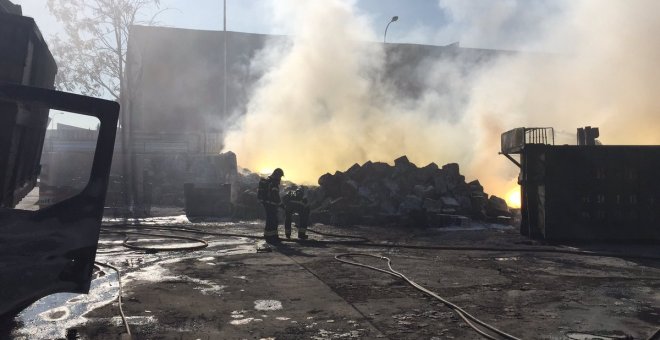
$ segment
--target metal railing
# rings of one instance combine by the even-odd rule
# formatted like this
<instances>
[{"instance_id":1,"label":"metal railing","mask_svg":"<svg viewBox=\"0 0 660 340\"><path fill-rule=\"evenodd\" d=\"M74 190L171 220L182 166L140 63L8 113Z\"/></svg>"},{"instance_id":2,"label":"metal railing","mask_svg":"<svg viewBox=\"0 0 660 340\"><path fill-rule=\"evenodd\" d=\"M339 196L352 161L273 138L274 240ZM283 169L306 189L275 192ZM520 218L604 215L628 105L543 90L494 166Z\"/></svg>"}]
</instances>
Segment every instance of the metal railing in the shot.
<instances>
[{"instance_id":1,"label":"metal railing","mask_svg":"<svg viewBox=\"0 0 660 340\"><path fill-rule=\"evenodd\" d=\"M523 128L525 132L525 137L524 144L544 144L555 145L555 138L554 129L551 127L535 127L533 128Z\"/></svg>"}]
</instances>

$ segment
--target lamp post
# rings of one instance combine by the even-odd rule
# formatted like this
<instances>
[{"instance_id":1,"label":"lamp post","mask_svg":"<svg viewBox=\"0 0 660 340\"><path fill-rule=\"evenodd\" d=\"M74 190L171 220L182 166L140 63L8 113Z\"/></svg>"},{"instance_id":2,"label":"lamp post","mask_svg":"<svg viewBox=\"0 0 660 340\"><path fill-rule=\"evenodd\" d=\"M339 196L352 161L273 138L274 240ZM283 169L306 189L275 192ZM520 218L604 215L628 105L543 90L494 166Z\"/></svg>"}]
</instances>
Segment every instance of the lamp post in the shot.
<instances>
[{"instance_id":1,"label":"lamp post","mask_svg":"<svg viewBox=\"0 0 660 340\"><path fill-rule=\"evenodd\" d=\"M391 23L396 21L398 20L398 16L393 16L390 21L387 25L384 33L384 37L383 41L385 44L386 40L386 36L388 28Z\"/></svg>"},{"instance_id":2,"label":"lamp post","mask_svg":"<svg viewBox=\"0 0 660 340\"><path fill-rule=\"evenodd\" d=\"M228 116L227 107L227 94L228 96L227 89L228 85L227 78L227 28L226 21L227 23L227 13L226 0L223 0L223 42L224 46L223 51L224 55L223 62L223 117L224 120Z\"/></svg>"}]
</instances>

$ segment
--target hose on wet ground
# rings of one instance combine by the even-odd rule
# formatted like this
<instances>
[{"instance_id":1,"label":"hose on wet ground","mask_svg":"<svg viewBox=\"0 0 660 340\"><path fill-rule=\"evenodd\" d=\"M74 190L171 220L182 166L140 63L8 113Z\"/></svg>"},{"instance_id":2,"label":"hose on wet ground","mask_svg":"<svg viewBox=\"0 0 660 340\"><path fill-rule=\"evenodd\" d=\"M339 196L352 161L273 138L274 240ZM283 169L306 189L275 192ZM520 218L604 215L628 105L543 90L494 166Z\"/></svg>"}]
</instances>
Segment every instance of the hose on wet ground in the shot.
<instances>
[{"instance_id":1,"label":"hose on wet ground","mask_svg":"<svg viewBox=\"0 0 660 340\"><path fill-rule=\"evenodd\" d=\"M658 328L655 333L650 336L647 340L660 340L660 328Z\"/></svg>"},{"instance_id":2,"label":"hose on wet ground","mask_svg":"<svg viewBox=\"0 0 660 340\"><path fill-rule=\"evenodd\" d=\"M440 301L460 316L463 320L467 324L483 337L487 339L498 340L498 339L519 340L519 338L502 331L491 325L478 319L458 306L420 285L407 277L403 274L393 269L391 261L388 257L370 254L358 253L346 253L336 255L335 259L339 261L350 265L362 267L381 272L401 279L405 281L413 287L422 292ZM387 261L388 270L383 269L362 263L343 259L346 257L361 257L370 257Z\"/></svg>"},{"instance_id":3,"label":"hose on wet ground","mask_svg":"<svg viewBox=\"0 0 660 340\"><path fill-rule=\"evenodd\" d=\"M122 223L103 226L100 231L104 234L116 234L125 236L122 246L131 249L149 252L172 251L190 251L199 250L208 247L208 243L203 239L184 236L177 236L158 233L145 232L121 230L112 230L109 228L128 228L144 230L175 231L212 236L235 237L242 237L256 239L264 239L263 236L229 233L210 232L184 226L151 226L136 224ZM166 238L169 239L198 242L200 245L190 246L168 247L152 247L140 246L129 243L129 235L135 235ZM119 286L118 304L121 318L126 329L126 333L130 336L130 329L123 311L121 298L122 294L122 285L119 269L109 264L99 262L95 262L97 265L107 267L117 271ZM358 236L342 235L312 231L311 232L324 236L355 239L359 242L365 242L369 239Z\"/></svg>"},{"instance_id":4,"label":"hose on wet ground","mask_svg":"<svg viewBox=\"0 0 660 340\"><path fill-rule=\"evenodd\" d=\"M328 237L347 238L352 240L334 240L312 241L314 242L352 246L363 246L431 250L480 251L509 252L555 253L586 256L593 256L627 258L654 260L660 260L660 257L624 254L608 252L596 252L579 250L548 248L477 247L473 246L412 245L389 243L376 243L365 237L322 232L307 228L308 232ZM459 307L411 280L391 267L391 260L386 257L368 254L348 253L335 256L338 261L379 271L402 279L420 291L439 300L458 314L468 325L485 338L498 340L489 331L506 339L519 339L479 320ZM201 249L207 247L208 243L201 239L182 236L177 236L131 231L119 231L111 230L107 228L128 228L167 231L176 231L202 235L232 237L238 237L254 239L264 239L263 236L238 233L214 232L206 231L179 225L155 226L127 223L105 225L101 232L119 234L131 234L149 236L153 236L199 242L201 245L189 247L144 247L132 245L127 242L128 236L124 241L123 245L128 248L136 250L157 251L192 250ZM387 260L389 271L360 263L341 259L348 256L367 256ZM658 340L660 329L648 339L651 340ZM479 326L483 327L485 330L480 329Z\"/></svg>"},{"instance_id":5,"label":"hose on wet ground","mask_svg":"<svg viewBox=\"0 0 660 340\"><path fill-rule=\"evenodd\" d=\"M199 250L208 247L208 243L202 239L183 236L178 236L155 233L149 233L133 231L115 231L102 228L100 233L111 234L118 234L126 236L121 246L131 249L149 252L170 251L190 251ZM197 245L170 247L155 247L141 246L129 243L129 235L135 235L157 237L177 240L190 241L200 243Z\"/></svg>"},{"instance_id":6,"label":"hose on wet ground","mask_svg":"<svg viewBox=\"0 0 660 340\"><path fill-rule=\"evenodd\" d=\"M627 254L612 252L591 251L570 249L529 247L505 247L477 246L417 245L383 242L379 243L362 236L358 236L328 233L318 231L308 228L307 232L328 237L341 238L351 240L282 240L286 242L316 243L352 246L379 247L385 247L406 249L427 250L468 251L501 252L540 253L552 253L585 256L602 257L612 257L628 259L649 260L660 260L660 257L636 254ZM176 224L165 226L152 226L140 224L126 223L103 225L102 231L108 232L121 233L107 229L110 228L126 228L145 229L167 231L179 231L202 235L232 237L240 237L254 239L264 239L264 236L237 233L215 232L205 231ZM161 251L175 250L179 250L172 248L165 248ZM175 238L179 236L171 236L171 238ZM205 241L196 239L196 241Z\"/></svg>"},{"instance_id":7,"label":"hose on wet ground","mask_svg":"<svg viewBox=\"0 0 660 340\"><path fill-rule=\"evenodd\" d=\"M148 236L157 236L174 239L182 239L202 243L202 245L190 247L162 247L162 248L131 245L126 238L122 245L131 249L149 251L153 252L158 251L197 250L207 247L208 243L201 239L188 237L130 231L122 231L110 230L114 228L130 228L143 230L176 231L187 233L211 236L234 237L238 237L254 239L264 239L264 236L235 233L205 231L180 225L156 226L139 224L123 223L104 225L101 229L101 233L116 234L130 234ZM309 233L317 234L323 236L343 239L345 240L325 240L321 241L309 240L283 239L282 242L290 242L307 243L314 242L328 244L338 244L351 245L370 242L368 238L360 236L345 235L322 232L308 229Z\"/></svg>"},{"instance_id":8,"label":"hose on wet ground","mask_svg":"<svg viewBox=\"0 0 660 340\"><path fill-rule=\"evenodd\" d=\"M130 328L126 319L123 309L122 296L123 292L123 288L121 278L121 274L120 270L116 267L112 265L106 263L95 261L94 263L99 266L102 266L114 270L117 274L118 286L119 288L117 300L119 309L120 316L124 325L127 334L130 336L131 334Z\"/></svg>"},{"instance_id":9,"label":"hose on wet ground","mask_svg":"<svg viewBox=\"0 0 660 340\"><path fill-rule=\"evenodd\" d=\"M317 231L309 228L308 227L307 232L323 236L329 237L342 238L346 238L354 240L354 241L328 241L331 242L341 242L342 244L346 244L350 242L350 244L356 243L360 243L362 244L371 242L371 240L365 237L361 236L343 235ZM320 241L323 242L328 242L326 241Z\"/></svg>"}]
</instances>

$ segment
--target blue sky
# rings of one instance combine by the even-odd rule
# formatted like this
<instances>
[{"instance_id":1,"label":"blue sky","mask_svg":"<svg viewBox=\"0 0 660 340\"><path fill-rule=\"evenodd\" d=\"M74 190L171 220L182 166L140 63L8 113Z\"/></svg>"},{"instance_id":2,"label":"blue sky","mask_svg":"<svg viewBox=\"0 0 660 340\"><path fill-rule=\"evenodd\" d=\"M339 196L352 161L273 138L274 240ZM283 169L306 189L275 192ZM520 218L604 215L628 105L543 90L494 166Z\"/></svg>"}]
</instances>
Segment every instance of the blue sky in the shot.
<instances>
[{"instance_id":1,"label":"blue sky","mask_svg":"<svg viewBox=\"0 0 660 340\"><path fill-rule=\"evenodd\" d=\"M547 19L560 12L568 0L345 0L354 5L355 11L369 23L374 36L380 41L386 25L394 15L399 17L398 21L390 25L386 40L391 43L409 43L443 45L459 42L464 47L489 48L513 50L535 49L532 43L537 39ZM159 24L171 27L210 30L222 30L223 0L161 0L160 9L167 9L158 16ZM281 0L227 0L227 29L231 31L271 34L289 34L273 16L273 6L277 6ZM23 14L34 18L47 41L54 35L62 32L61 26L48 11L47 0L11 0L23 7ZM80 125L80 121L68 119L68 115L57 115L56 121ZM96 126L94 121L83 125L90 127ZM324 0L303 0L308 1L328 1Z\"/></svg>"},{"instance_id":2,"label":"blue sky","mask_svg":"<svg viewBox=\"0 0 660 340\"><path fill-rule=\"evenodd\" d=\"M399 16L399 21L391 25L388 31L388 42L413 43L444 45L461 40L461 46L512 49L521 48L532 34L540 29L544 18L549 17L561 10L566 0L352 0L358 12L369 19L374 32L381 36L391 17L395 15ZM159 20L162 25L174 27L213 30L222 29L222 0L161 0L161 8L170 8L159 16ZM287 34L272 23L272 7L278 0L227 0L227 30L256 33L277 34ZM45 0L11 0L23 6L24 15L34 17L46 38L60 31L60 24L49 14Z\"/></svg>"},{"instance_id":3,"label":"blue sky","mask_svg":"<svg viewBox=\"0 0 660 340\"><path fill-rule=\"evenodd\" d=\"M375 33L383 31L392 16L399 15L399 21L391 25L388 31L388 41L396 42L412 32L422 28L426 30L438 30L447 19L447 15L440 7L437 0L414 0L410 1L396 0L357 0L356 5L357 9L371 19ZM159 16L159 20L163 25L184 28L212 30L222 30L222 0L161 0L161 8L170 8ZM275 27L270 19L270 2L262 0L227 0L227 30L256 33L287 34ZM11 0L23 7L24 15L34 17L43 33L47 37L60 31L60 25L49 13L46 4L46 0ZM430 40L414 42L422 43L446 44L450 42L435 41Z\"/></svg>"},{"instance_id":4,"label":"blue sky","mask_svg":"<svg viewBox=\"0 0 660 340\"><path fill-rule=\"evenodd\" d=\"M390 26L387 37L389 42L405 42L443 45L451 42L423 33L439 30L448 17L439 5L438 0L414 0L410 1L394 0L358 0L353 3L359 14L368 18L377 37L381 35L393 15L399 16L399 20ZM165 9L158 17L158 24L171 27L210 30L221 30L223 22L223 0L161 0L160 10ZM271 34L287 34L272 18L272 6L277 4L277 0L227 0L227 29L231 31ZM63 33L62 25L51 15L47 7L47 0L13 0L11 1L22 6L23 14L34 18L47 42L52 36ZM94 119L65 113L50 116L56 122L94 128L98 122Z\"/></svg>"}]
</instances>

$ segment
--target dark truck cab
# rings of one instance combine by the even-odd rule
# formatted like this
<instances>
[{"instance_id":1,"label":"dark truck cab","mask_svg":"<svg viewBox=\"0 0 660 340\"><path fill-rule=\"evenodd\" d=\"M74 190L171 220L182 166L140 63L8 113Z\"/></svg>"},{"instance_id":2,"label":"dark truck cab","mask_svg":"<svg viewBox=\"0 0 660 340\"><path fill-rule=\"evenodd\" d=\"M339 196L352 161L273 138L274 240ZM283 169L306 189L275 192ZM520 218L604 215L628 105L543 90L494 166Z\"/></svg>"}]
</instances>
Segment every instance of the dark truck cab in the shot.
<instances>
[{"instance_id":1,"label":"dark truck cab","mask_svg":"<svg viewBox=\"0 0 660 340\"><path fill-rule=\"evenodd\" d=\"M44 296L59 292L87 293L90 286L110 172L120 105L115 102L51 90L5 83L0 83L0 116L20 113L22 107L41 108L22 112L27 118L43 119L29 116L48 114L48 109L55 109L95 117L100 121L99 132L88 183L80 193L60 202L36 211L16 209L6 205L0 206L0 316L4 318L17 312ZM20 163L6 161L6 157L0 160L0 167L4 168L6 174L15 173L0 179L6 182L23 174L38 174L39 163L27 162L32 168ZM14 154L30 153L35 150L22 149L20 145L12 145L11 141L17 141L21 138L9 138L10 145L0 145L3 148L15 149ZM23 187L13 191L10 186L4 193L13 193L25 191ZM29 185L14 181L12 187ZM41 146L35 156L39 159Z\"/></svg>"},{"instance_id":2,"label":"dark truck cab","mask_svg":"<svg viewBox=\"0 0 660 340\"><path fill-rule=\"evenodd\" d=\"M40 298L56 292L87 293L90 285L114 145L119 107L115 102L53 91L57 65L33 19L22 15L21 7L6 0L0 0L0 320L5 319ZM41 170L41 157L51 108L99 118L100 123L99 134L88 182L82 191L60 202L36 211L13 208L37 186Z\"/></svg>"}]
</instances>

